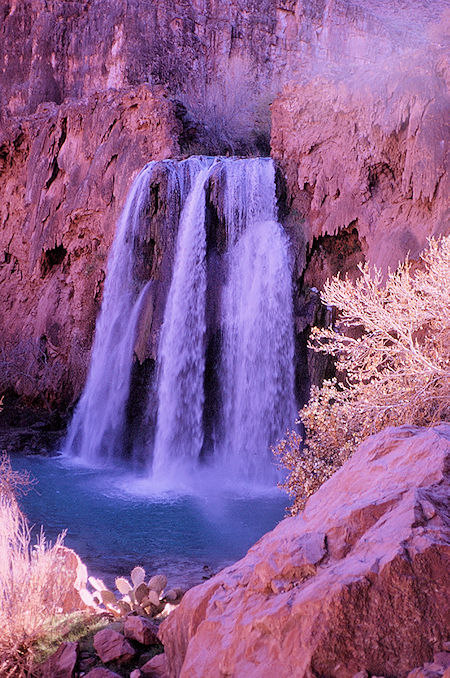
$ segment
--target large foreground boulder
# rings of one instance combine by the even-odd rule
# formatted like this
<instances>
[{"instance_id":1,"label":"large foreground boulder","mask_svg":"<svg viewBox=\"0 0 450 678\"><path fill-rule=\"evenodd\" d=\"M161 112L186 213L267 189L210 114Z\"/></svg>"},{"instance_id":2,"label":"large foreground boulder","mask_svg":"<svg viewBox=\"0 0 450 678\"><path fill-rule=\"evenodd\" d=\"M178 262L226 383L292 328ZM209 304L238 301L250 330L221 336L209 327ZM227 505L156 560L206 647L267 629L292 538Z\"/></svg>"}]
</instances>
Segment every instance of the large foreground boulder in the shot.
<instances>
[{"instance_id":1,"label":"large foreground boulder","mask_svg":"<svg viewBox=\"0 0 450 678\"><path fill-rule=\"evenodd\" d=\"M432 660L434 652L441 650L449 634L448 593L450 582L450 518L448 486L450 447L450 425L443 424L427 430L408 426L389 428L364 442L349 461L309 500L303 513L284 520L254 546L243 559L187 593L178 609L162 624L159 634L165 646L170 677L188 678L243 678L320 676L350 678L363 669L376 676L406 676L411 669Z\"/></svg>"}]
</instances>

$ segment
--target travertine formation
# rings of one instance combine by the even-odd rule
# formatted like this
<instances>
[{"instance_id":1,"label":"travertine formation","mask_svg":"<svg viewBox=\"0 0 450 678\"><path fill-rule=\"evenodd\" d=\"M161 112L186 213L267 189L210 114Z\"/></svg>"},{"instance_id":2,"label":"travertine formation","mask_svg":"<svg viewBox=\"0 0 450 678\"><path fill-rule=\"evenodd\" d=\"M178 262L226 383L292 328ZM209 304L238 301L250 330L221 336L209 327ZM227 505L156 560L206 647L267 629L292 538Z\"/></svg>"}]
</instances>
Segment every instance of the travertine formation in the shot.
<instances>
[{"instance_id":1,"label":"travertine formation","mask_svg":"<svg viewBox=\"0 0 450 678\"><path fill-rule=\"evenodd\" d=\"M450 74L447 63L438 52L425 61L422 52L409 57L407 63L400 61L391 69L363 70L347 78L321 75L305 85L290 83L272 106L272 152L287 175L288 202L298 215L304 218L304 238L310 245L308 267L305 282L319 287L329 275L354 270L355 264L364 259L386 271L389 266L394 270L407 253L414 259L426 245L427 237L449 231L448 198L450 188L448 174L448 120L449 102L447 86Z\"/></svg>"},{"instance_id":2,"label":"travertine formation","mask_svg":"<svg viewBox=\"0 0 450 678\"><path fill-rule=\"evenodd\" d=\"M114 234L116 221L133 178L149 159L165 158L178 153L177 132L179 126L170 103L160 91L153 91L144 85L121 92L105 92L75 101L69 100L58 106L53 103L41 104L35 114L18 118L6 118L0 134L2 197L0 205L0 287L1 327L0 358L2 373L17 392L33 398L40 392L48 405L65 406L78 396L84 382L96 318L101 298L107 256Z\"/></svg>"},{"instance_id":3,"label":"travertine formation","mask_svg":"<svg viewBox=\"0 0 450 678\"><path fill-rule=\"evenodd\" d=\"M450 582L450 534L449 491L450 425L442 424L429 430L406 426L388 429L365 441L350 460L310 498L303 513L283 521L251 548L246 556L205 583L188 591L178 609L163 623L159 634L165 646L170 678L260 678L271 675L280 678L323 676L350 678L362 670L374 676L406 676L414 667L432 661L434 653L443 650L449 632L448 593Z\"/></svg>"},{"instance_id":4,"label":"travertine formation","mask_svg":"<svg viewBox=\"0 0 450 678\"><path fill-rule=\"evenodd\" d=\"M353 273L360 260L393 265L409 251L416 258L428 235L448 230L445 211L446 175L445 85L448 75L444 47L446 1L396 0L392 2L344 0L191 0L133 0L112 3L108 0L5 0L0 13L0 388L63 410L78 398L85 378L96 317L100 303L107 255L118 215L135 174L148 160L201 151L206 137L267 136L268 105L273 101L272 152L287 179L286 190L279 189L285 222L296 254L296 316L315 316L305 286L319 287L325 278L339 270Z\"/></svg>"}]
</instances>

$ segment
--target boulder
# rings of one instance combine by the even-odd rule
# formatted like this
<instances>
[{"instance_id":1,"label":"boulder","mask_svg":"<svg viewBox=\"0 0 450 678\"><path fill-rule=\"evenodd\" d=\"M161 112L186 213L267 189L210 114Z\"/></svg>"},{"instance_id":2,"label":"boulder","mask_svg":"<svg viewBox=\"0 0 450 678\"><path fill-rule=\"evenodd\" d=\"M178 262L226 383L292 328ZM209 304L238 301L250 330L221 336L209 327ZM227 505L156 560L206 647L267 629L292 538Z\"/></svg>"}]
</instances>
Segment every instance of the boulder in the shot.
<instances>
[{"instance_id":1,"label":"boulder","mask_svg":"<svg viewBox=\"0 0 450 678\"><path fill-rule=\"evenodd\" d=\"M141 673L144 678L168 678L166 657L165 653L155 656L147 662L141 667Z\"/></svg>"},{"instance_id":2,"label":"boulder","mask_svg":"<svg viewBox=\"0 0 450 678\"><path fill-rule=\"evenodd\" d=\"M136 653L130 643L126 640L122 634L108 627L96 633L94 637L94 647L102 662L116 661L120 663L127 663Z\"/></svg>"},{"instance_id":3,"label":"boulder","mask_svg":"<svg viewBox=\"0 0 450 678\"><path fill-rule=\"evenodd\" d=\"M442 424L429 429L407 426L387 429L366 440L344 466L309 499L303 513L286 519L251 548L246 556L205 583L188 591L177 609L161 625L159 635L166 649L169 677L200 678L219 676L255 678L271 675L283 678L323 675L333 678L350 678L365 669L370 675L404 677L413 669L433 660L433 654L448 638L448 592L450 584L450 516L448 500L449 485L450 425Z\"/></svg>"},{"instance_id":4,"label":"boulder","mask_svg":"<svg viewBox=\"0 0 450 678\"><path fill-rule=\"evenodd\" d=\"M79 594L80 589L85 587L87 579L87 568L78 555L70 548L63 546L58 546L58 554L62 562L62 565L66 571L66 580L71 584L62 601L62 613L69 613L86 609L86 605L82 600Z\"/></svg>"},{"instance_id":5,"label":"boulder","mask_svg":"<svg viewBox=\"0 0 450 678\"><path fill-rule=\"evenodd\" d=\"M88 672L84 678L121 678L118 674L104 667L97 667Z\"/></svg>"},{"instance_id":6,"label":"boulder","mask_svg":"<svg viewBox=\"0 0 450 678\"><path fill-rule=\"evenodd\" d=\"M141 616L134 616L130 615L125 619L124 626L124 633L125 637L135 640L144 645L152 645L159 642L157 638L158 626L153 622L151 620Z\"/></svg>"},{"instance_id":7,"label":"boulder","mask_svg":"<svg viewBox=\"0 0 450 678\"><path fill-rule=\"evenodd\" d=\"M78 655L78 642L64 642L59 646L58 650L41 665L39 673L40 678L72 678Z\"/></svg>"}]
</instances>

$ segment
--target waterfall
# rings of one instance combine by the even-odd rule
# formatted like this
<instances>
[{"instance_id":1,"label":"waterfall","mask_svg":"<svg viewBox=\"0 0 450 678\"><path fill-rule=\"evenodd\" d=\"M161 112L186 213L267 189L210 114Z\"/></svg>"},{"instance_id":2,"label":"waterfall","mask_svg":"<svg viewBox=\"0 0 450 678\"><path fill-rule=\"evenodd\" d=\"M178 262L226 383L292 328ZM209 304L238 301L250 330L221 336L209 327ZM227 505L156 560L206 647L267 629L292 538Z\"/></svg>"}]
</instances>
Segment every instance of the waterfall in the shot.
<instances>
[{"instance_id":1,"label":"waterfall","mask_svg":"<svg viewBox=\"0 0 450 678\"><path fill-rule=\"evenodd\" d=\"M159 375L157 428L153 460L153 471L156 477L166 477L175 466L176 473L180 473L180 465L187 468L197 461L203 445L203 412L204 394L203 387L205 352L204 342L206 327L205 309L206 277L205 257L206 253L205 220L205 183L210 175L211 160L196 178L181 215L172 282L166 307L159 352Z\"/></svg>"},{"instance_id":2,"label":"waterfall","mask_svg":"<svg viewBox=\"0 0 450 678\"><path fill-rule=\"evenodd\" d=\"M119 455L123 432L126 402L128 398L135 329L139 314L139 307L144 291L137 295L133 279L134 239L140 226L140 213L148 193L148 187L154 166L152 161L141 171L134 182L119 221L108 263L102 306L97 322L87 381L70 426L65 444L67 453L80 457L92 465Z\"/></svg>"},{"instance_id":3,"label":"waterfall","mask_svg":"<svg viewBox=\"0 0 450 678\"><path fill-rule=\"evenodd\" d=\"M141 281L135 267L152 177L157 163L151 162L143 168L134 181L118 223L116 233L109 257L102 304L96 327L87 381L71 422L64 446L64 453L81 459L91 465L102 465L122 456L124 435L126 406L129 394L136 328L139 321L142 304L151 281ZM193 158L181 163L167 162L168 180L168 202L176 192L182 203L190 186L192 179L204 164L197 159Z\"/></svg>"},{"instance_id":4,"label":"waterfall","mask_svg":"<svg viewBox=\"0 0 450 678\"><path fill-rule=\"evenodd\" d=\"M156 422L154 439L138 456L146 459L147 474L158 484L175 485L178 478L191 478L207 465L219 476L268 483L274 482L274 469L269 448L295 418L294 379L294 339L290 259L288 238L276 217L274 163L268 158L247 159L194 157L183 161L164 161L147 165L134 182L119 222L109 259L102 306L97 323L88 378L68 432L65 450L91 464L114 463L124 456L124 440L127 424L125 414L129 399L137 330L143 323L147 292L154 280L138 275L136 262L147 218L151 186L157 166L168 173L166 204L176 203L179 215L170 282L159 337L156 371L152 388L156 395L155 402L149 400Z\"/></svg>"},{"instance_id":5,"label":"waterfall","mask_svg":"<svg viewBox=\"0 0 450 678\"><path fill-rule=\"evenodd\" d=\"M227 255L228 279L223 289L221 321L222 333L222 356L220 370L223 439L219 443L220 459L232 475L261 481L270 476L271 460L270 447L295 419L294 378L294 345L291 273L287 236L276 218L275 180L273 162L264 159L234 161L226 165L226 188L225 198L229 244Z\"/></svg>"}]
</instances>

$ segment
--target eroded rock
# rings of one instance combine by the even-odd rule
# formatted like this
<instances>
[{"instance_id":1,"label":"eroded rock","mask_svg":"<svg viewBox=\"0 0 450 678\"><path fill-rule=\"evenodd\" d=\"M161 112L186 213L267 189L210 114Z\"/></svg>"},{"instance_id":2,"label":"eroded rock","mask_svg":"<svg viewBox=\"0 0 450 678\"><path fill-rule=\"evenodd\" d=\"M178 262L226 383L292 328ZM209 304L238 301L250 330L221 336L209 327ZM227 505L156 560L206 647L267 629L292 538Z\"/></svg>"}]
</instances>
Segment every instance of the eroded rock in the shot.
<instances>
[{"instance_id":1,"label":"eroded rock","mask_svg":"<svg viewBox=\"0 0 450 678\"><path fill-rule=\"evenodd\" d=\"M168 678L167 667L167 662L165 653L155 656L143 665L140 670L142 674L145 678Z\"/></svg>"},{"instance_id":2,"label":"eroded rock","mask_svg":"<svg viewBox=\"0 0 450 678\"><path fill-rule=\"evenodd\" d=\"M5 160L0 170L1 195L0 211L0 355L2 380L21 395L34 399L38 391L48 407L63 408L78 397L85 379L97 314L100 306L108 252L113 239L117 219L124 205L128 190L137 173L149 160L166 158L178 153L177 135L179 128L172 106L161 89L156 91L143 85L132 89L96 93L85 99L67 101L60 105L42 104L35 114L19 118L3 117L0 138ZM164 252L170 248L170 237L164 232L157 235L149 228L145 235L149 244L144 250L153 256L147 257L145 275L152 273L161 280L168 276ZM156 333L160 302L156 298L153 325ZM157 229L166 216L152 220L151 227ZM150 208L164 212L164 205L151 203Z\"/></svg>"},{"instance_id":3,"label":"eroded rock","mask_svg":"<svg viewBox=\"0 0 450 678\"><path fill-rule=\"evenodd\" d=\"M432 660L435 646L441 647L446 640L449 578L450 532L448 461L450 454L450 425L444 424L428 430L408 426L389 428L364 442L351 458L307 503L303 513L286 519L251 548L245 558L186 593L180 605L161 626L159 635L165 647L170 677L192 678L223 675L253 678L274 675L280 678L325 675L335 678L350 678L364 669L374 676L405 676L414 668Z\"/></svg>"},{"instance_id":4,"label":"eroded rock","mask_svg":"<svg viewBox=\"0 0 450 678\"><path fill-rule=\"evenodd\" d=\"M141 616L136 616L130 615L126 617L124 624L124 633L125 637L135 640L144 645L151 645L159 642L157 638L158 627L154 622Z\"/></svg>"},{"instance_id":5,"label":"eroded rock","mask_svg":"<svg viewBox=\"0 0 450 678\"><path fill-rule=\"evenodd\" d=\"M94 647L102 662L118 661L120 663L126 663L136 654L134 649L122 634L110 628L105 628L95 634L94 639Z\"/></svg>"}]
</instances>

